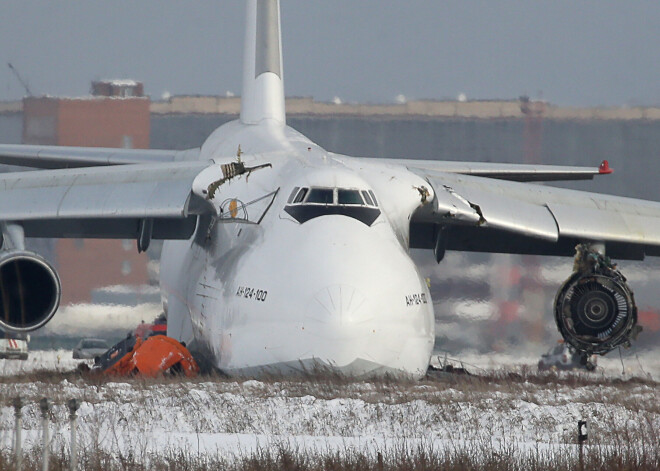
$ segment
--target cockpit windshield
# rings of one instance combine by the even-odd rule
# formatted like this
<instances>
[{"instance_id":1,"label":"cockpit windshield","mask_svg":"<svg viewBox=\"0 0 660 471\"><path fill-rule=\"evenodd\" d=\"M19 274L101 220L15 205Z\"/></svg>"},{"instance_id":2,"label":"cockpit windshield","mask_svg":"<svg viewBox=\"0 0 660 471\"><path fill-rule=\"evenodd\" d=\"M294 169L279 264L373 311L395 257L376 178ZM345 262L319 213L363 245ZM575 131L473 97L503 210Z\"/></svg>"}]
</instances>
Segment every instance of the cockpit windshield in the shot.
<instances>
[{"instance_id":1,"label":"cockpit windshield","mask_svg":"<svg viewBox=\"0 0 660 471\"><path fill-rule=\"evenodd\" d=\"M337 200L338 204L360 205L364 205L364 201L362 199L358 190L342 189L337 189Z\"/></svg>"},{"instance_id":2,"label":"cockpit windshield","mask_svg":"<svg viewBox=\"0 0 660 471\"><path fill-rule=\"evenodd\" d=\"M302 203L309 204L340 205L363 205L377 207L375 196L372 190L366 190L339 188L295 187L290 195L288 199L288 204L298 204Z\"/></svg>"},{"instance_id":3,"label":"cockpit windshield","mask_svg":"<svg viewBox=\"0 0 660 471\"><path fill-rule=\"evenodd\" d=\"M305 202L308 203L329 204L333 204L334 195L333 194L333 189L311 188Z\"/></svg>"},{"instance_id":4,"label":"cockpit windshield","mask_svg":"<svg viewBox=\"0 0 660 471\"><path fill-rule=\"evenodd\" d=\"M354 188L301 187L295 187L289 197L285 211L297 220L301 224L313 218L325 215L343 215L357 219L370 226L378 217L380 213L373 191Z\"/></svg>"}]
</instances>

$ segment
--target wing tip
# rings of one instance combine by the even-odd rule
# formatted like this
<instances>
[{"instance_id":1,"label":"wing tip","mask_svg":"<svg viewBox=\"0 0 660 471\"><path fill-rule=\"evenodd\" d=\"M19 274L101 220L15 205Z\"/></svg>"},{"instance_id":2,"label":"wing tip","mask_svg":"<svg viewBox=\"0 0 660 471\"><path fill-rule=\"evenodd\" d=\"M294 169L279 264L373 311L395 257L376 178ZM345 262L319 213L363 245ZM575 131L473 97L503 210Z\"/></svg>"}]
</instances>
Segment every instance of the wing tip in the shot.
<instances>
[{"instance_id":1,"label":"wing tip","mask_svg":"<svg viewBox=\"0 0 660 471\"><path fill-rule=\"evenodd\" d=\"M613 173L613 169L609 166L609 164L608 160L603 160L599 166L599 174L609 174Z\"/></svg>"}]
</instances>

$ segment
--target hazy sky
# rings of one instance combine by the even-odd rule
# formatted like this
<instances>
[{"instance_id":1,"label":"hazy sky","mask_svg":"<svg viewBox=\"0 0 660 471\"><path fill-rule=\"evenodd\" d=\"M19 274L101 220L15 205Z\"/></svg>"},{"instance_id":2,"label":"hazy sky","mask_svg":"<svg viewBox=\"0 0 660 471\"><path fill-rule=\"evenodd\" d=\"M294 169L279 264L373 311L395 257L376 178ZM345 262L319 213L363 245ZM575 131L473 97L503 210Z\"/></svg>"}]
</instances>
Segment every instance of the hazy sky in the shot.
<instances>
[{"instance_id":1,"label":"hazy sky","mask_svg":"<svg viewBox=\"0 0 660 471\"><path fill-rule=\"evenodd\" d=\"M469 98L512 99L524 94L566 105L660 105L660 1L633 0L607 1L385 0L282 0L285 89L288 96L308 96L327 101L337 96L346 101L392 102L399 93L409 98L454 98L462 91ZM133 78L144 81L147 93L157 100L165 91L175 94L223 94L228 90L240 95L244 7L242 0L209 0L187 1L159 0L68 1L50 0L2 0L0 7L0 100L19 99L25 92L6 65L9 60L28 81L33 93L76 96L88 93L91 80L103 78Z\"/></svg>"}]
</instances>

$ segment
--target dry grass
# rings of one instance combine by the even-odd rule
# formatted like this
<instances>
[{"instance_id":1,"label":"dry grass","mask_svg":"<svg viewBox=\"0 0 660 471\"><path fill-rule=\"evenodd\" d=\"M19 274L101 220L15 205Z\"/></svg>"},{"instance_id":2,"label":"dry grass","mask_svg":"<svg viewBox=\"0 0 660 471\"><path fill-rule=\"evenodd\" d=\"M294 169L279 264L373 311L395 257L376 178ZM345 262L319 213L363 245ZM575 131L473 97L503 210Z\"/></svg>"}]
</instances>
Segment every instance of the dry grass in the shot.
<instances>
[{"instance_id":1,"label":"dry grass","mask_svg":"<svg viewBox=\"0 0 660 471\"><path fill-rule=\"evenodd\" d=\"M640 401L632 392L660 390L660 383L651 379L634 377L623 379L578 372L542 373L527 371L516 373L503 369L476 375L433 374L420 381L388 377L366 380L347 377L336 373L316 372L294 378L272 376L258 379L229 377L219 374L202 375L192 379L175 376L119 378L75 371L67 372L37 371L26 374L0 377L0 388L3 392L0 402L9 405L12 399L12 391L27 393L27 401L37 400L47 393L57 402L66 402L67 391L62 389L63 382L98 393L99 398L85 397L91 402L113 400L113 384L129 384L135 393L166 387L173 396L183 397L201 384L219 393L223 392L248 395L258 399L281 396L284 390L287 397L313 396L318 399L330 400L335 398L358 399L370 403L400 404L420 400L433 404L473 402L493 393L519 398L534 404L556 402L561 405L563 392L577 389L582 393L571 401L603 403L621 406L633 411L660 414L660 401ZM34 384L40 385L37 389L21 387Z\"/></svg>"},{"instance_id":2,"label":"dry grass","mask_svg":"<svg viewBox=\"0 0 660 471\"><path fill-rule=\"evenodd\" d=\"M553 405L579 408L591 414L589 446L584 448L583 469L660 469L660 406L658 382L640 378L622 380L581 373L538 373L523 370L517 373L499 370L477 375L439 375L420 381L404 381L387 378L366 381L318 372L299 378L272 377L258 380L230 378L218 375L201 376L192 380L174 377L148 378L111 378L71 372L67 373L39 372L0 379L0 402L7 407L18 392L32 403L47 395L57 404L53 420L66 421L65 403L73 391L83 394L82 401L98 407L85 425L85 452L79 459L81 470L196 470L205 469L266 470L390 470L463 469L503 470L580 469L573 428L552 445L539 437L536 449L505 438L493 442L492 436L506 437L505 424L479 420L498 411L505 417L521 406ZM323 436L331 423L333 433L343 436L353 436L352 424L365 409L387 427L390 434L399 429L406 431L393 448L375 451L345 450L308 451L287 443L267 447L230 459L217 453L198 454L184 449L170 448L155 454L146 439L129 447L120 447L118 438L125 432L126 414L139 413L146 425L164 411L151 411L155 396L164 394L174 409L193 400L201 402L187 413L189 421L209 433L270 433L253 411L259 406L276 417L277 408L287 401L295 408L305 409L307 400L322 401L340 398L355 401L341 411L341 415L321 409L297 424L299 433ZM53 449L50 470L68 469L68 451L61 443ZM41 469L39 447L31 450L25 458L23 470ZM440 427L445 446L440 447L424 437L433 427ZM0 450L0 470L13 469L10 450ZM551 429L557 425L551 417L531 418L535 427ZM115 452L109 454L107 444L101 447L102 429L110 433ZM285 423L272 428L283 435L289 433ZM386 405L399 405L394 414ZM631 419L621 421L621 410ZM209 397L197 398L200 390ZM223 423L213 423L220 416Z\"/></svg>"},{"instance_id":3,"label":"dry grass","mask_svg":"<svg viewBox=\"0 0 660 471\"><path fill-rule=\"evenodd\" d=\"M585 447L581 459L577 450L544 449L520 450L513 444L503 444L496 448L484 443L477 443L468 447L437 449L430 445L420 445L410 448L403 443L391 449L371 452L352 451L312 453L291 446L283 445L271 449L261 448L252 453L229 459L218 454L199 456L189 450L173 449L143 457L110 455L106 452L97 450L86 453L79 463L79 469L86 471L141 470L173 470L192 471L214 469L245 471L362 471L366 470L385 471L467 470L500 471L531 471L552 470L565 471L598 469L606 471L632 470L647 471L660 469L660 455L656 446L654 450L641 450L622 441L615 445L594 445ZM64 471L69 469L69 461L65 449L51 455L48 468L53 471ZM23 467L25 471L41 470L40 454L34 453L24 457ZM0 453L0 469L11 471L15 469L11 457L6 453Z\"/></svg>"}]
</instances>

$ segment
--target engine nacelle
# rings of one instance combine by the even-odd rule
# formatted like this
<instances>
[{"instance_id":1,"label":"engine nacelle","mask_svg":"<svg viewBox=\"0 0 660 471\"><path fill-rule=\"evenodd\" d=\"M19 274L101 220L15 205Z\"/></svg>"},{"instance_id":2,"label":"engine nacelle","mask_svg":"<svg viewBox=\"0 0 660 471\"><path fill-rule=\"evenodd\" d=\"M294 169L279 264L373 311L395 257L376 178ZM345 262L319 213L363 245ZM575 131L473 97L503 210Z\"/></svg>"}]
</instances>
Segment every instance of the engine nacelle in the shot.
<instances>
[{"instance_id":1,"label":"engine nacelle","mask_svg":"<svg viewBox=\"0 0 660 471\"><path fill-rule=\"evenodd\" d=\"M566 280L559 290L555 300L555 317L558 328L564 339L579 351L589 354L605 354L620 345L629 345L632 338L636 333L637 311L633 295L624 278L618 271L612 270L609 274L576 272Z\"/></svg>"},{"instance_id":2,"label":"engine nacelle","mask_svg":"<svg viewBox=\"0 0 660 471\"><path fill-rule=\"evenodd\" d=\"M18 332L29 332L44 326L53 316L59 306L61 295L61 285L59 277L54 268L42 257L34 253L25 251L12 251L8 252L0 252L0 328L7 331Z\"/></svg>"}]
</instances>

